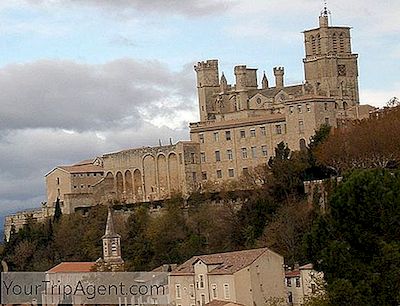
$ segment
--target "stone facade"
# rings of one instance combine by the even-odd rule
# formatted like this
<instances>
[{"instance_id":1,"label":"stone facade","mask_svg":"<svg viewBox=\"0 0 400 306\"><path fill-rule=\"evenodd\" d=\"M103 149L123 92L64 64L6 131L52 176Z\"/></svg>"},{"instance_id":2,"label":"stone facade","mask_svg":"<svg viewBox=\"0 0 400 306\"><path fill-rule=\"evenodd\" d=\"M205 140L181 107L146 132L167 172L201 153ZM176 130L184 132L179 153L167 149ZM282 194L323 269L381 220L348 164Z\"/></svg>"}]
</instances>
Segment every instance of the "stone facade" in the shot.
<instances>
[{"instance_id":1,"label":"stone facade","mask_svg":"<svg viewBox=\"0 0 400 306\"><path fill-rule=\"evenodd\" d=\"M324 294L323 288L324 282L324 277L322 272L318 272L314 270L312 264L308 264L300 267L296 266L293 270L289 270L285 272L285 283L286 289L288 296L288 306L297 306L304 305L308 299L314 296L319 296Z\"/></svg>"},{"instance_id":2,"label":"stone facade","mask_svg":"<svg viewBox=\"0 0 400 306\"><path fill-rule=\"evenodd\" d=\"M251 168L266 162L273 154L277 144L283 141L293 150L298 150L308 145L311 137L322 124L328 124L336 127L338 121L349 118L358 119L368 116L369 107L359 105L357 55L351 52L350 27L333 27L328 25L328 13L324 10L319 18L319 27L304 32L305 46L304 70L306 79L302 84L285 86L284 77L285 69L281 67L274 67L275 86L271 87L265 72L260 87L258 86L256 69L241 65L234 68L236 84L228 85L224 74L219 78L218 60L209 60L195 64L199 102L200 122L190 124L191 141L199 143L202 179L222 182L231 179L236 179L244 172Z\"/></svg>"},{"instance_id":3,"label":"stone facade","mask_svg":"<svg viewBox=\"0 0 400 306\"><path fill-rule=\"evenodd\" d=\"M327 11L323 11L319 18L319 27L304 32L305 50L304 66L305 80L302 84L286 85L284 79L285 70L282 66L273 68L275 86L270 86L270 82L264 73L260 87L257 80L257 69L241 65L235 67L234 72L236 80L234 85L229 85L224 74L219 74L218 60L209 60L197 63L194 68L197 76L200 122L190 123L190 141L183 141L165 146L136 148L105 154L100 157L69 166L58 166L46 175L47 195L47 202L45 210L53 211L57 197L61 201L63 213L71 213L79 209L115 201L123 203L133 203L158 201L168 198L175 193L186 195L201 188L207 184L215 186L238 179L242 174L259 165L265 165L267 160L274 154L274 149L279 142L284 142L293 150L298 150L307 146L314 133L324 124L335 126L348 120L368 118L371 107L359 104L357 54L352 53L349 27L329 27ZM13 221L8 221L8 232Z\"/></svg>"},{"instance_id":4,"label":"stone facade","mask_svg":"<svg viewBox=\"0 0 400 306\"><path fill-rule=\"evenodd\" d=\"M171 305L204 305L214 300L237 303L244 305L265 305L268 300L274 299L285 300L286 294L283 281L284 277L283 257L273 252L267 248L207 255L195 256L173 270L169 275L169 300Z\"/></svg>"}]
</instances>

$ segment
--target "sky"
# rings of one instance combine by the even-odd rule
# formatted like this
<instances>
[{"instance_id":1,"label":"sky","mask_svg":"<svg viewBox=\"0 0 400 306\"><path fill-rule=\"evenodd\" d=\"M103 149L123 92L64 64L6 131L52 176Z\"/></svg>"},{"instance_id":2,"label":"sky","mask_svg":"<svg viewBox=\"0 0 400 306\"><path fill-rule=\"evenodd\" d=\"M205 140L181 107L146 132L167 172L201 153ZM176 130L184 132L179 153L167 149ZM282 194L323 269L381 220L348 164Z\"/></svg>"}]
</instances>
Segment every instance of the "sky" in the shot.
<instances>
[{"instance_id":1,"label":"sky","mask_svg":"<svg viewBox=\"0 0 400 306\"><path fill-rule=\"evenodd\" d=\"M302 31L317 27L318 16L324 5L322 0L69 0L5 0L0 3L0 215L39 206L45 199L44 175L58 165L69 164L122 149L158 144L160 138L163 143L188 139L188 123L199 120L193 66L196 62L208 59L220 59L220 74L223 70L229 83L233 83L233 66L243 64L258 69L259 76L265 71L271 80L273 66L285 66L285 84L303 82L302 59L304 55ZM400 95L400 24L398 20L400 0L330 0L331 24L351 26L353 51L359 55L360 91L361 103L382 106L391 98Z\"/></svg>"}]
</instances>

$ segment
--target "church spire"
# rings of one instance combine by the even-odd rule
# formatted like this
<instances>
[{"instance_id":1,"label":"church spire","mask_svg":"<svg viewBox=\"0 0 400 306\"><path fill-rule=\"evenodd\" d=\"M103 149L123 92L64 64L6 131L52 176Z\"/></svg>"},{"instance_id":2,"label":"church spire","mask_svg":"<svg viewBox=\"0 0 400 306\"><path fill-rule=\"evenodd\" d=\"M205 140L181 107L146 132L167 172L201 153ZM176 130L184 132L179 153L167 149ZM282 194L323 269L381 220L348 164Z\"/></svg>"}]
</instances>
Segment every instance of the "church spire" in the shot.
<instances>
[{"instance_id":1,"label":"church spire","mask_svg":"<svg viewBox=\"0 0 400 306\"><path fill-rule=\"evenodd\" d=\"M228 88L228 86L226 78L223 72L222 71L222 75L220 81L220 88L222 93L226 92Z\"/></svg>"},{"instance_id":2,"label":"church spire","mask_svg":"<svg viewBox=\"0 0 400 306\"><path fill-rule=\"evenodd\" d=\"M105 235L103 235L102 239L107 238L113 238L117 237L120 238L120 235L117 234L114 229L113 214L111 206L109 206L108 209L107 223L106 224Z\"/></svg>"},{"instance_id":3,"label":"church spire","mask_svg":"<svg viewBox=\"0 0 400 306\"><path fill-rule=\"evenodd\" d=\"M122 271L124 266L124 262L121 255L121 246L120 239L121 241L121 236L115 232L114 226L113 213L111 206L108 206L108 213L106 226L105 233L102 237L103 245L103 260L106 265L108 265L110 270L115 271Z\"/></svg>"},{"instance_id":4,"label":"church spire","mask_svg":"<svg viewBox=\"0 0 400 306\"><path fill-rule=\"evenodd\" d=\"M269 83L265 72L264 70L262 81L262 89L268 89L269 87Z\"/></svg>"}]
</instances>

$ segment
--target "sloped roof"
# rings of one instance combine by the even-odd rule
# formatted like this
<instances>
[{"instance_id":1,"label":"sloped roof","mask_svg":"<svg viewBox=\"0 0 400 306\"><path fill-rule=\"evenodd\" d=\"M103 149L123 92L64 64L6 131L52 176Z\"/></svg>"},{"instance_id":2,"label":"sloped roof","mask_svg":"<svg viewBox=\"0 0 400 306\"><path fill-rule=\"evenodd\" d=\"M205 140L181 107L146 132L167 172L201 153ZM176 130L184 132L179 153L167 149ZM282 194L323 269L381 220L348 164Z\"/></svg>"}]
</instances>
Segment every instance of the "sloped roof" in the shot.
<instances>
[{"instance_id":1,"label":"sloped roof","mask_svg":"<svg viewBox=\"0 0 400 306\"><path fill-rule=\"evenodd\" d=\"M266 97L271 98L275 97L280 91L284 91L286 93L290 95L294 95L294 96L303 94L302 93L302 85L295 85L291 86L287 86L282 88L272 87L264 89L257 89L253 91L249 91L249 98L253 97L254 96L259 93Z\"/></svg>"},{"instance_id":2,"label":"sloped roof","mask_svg":"<svg viewBox=\"0 0 400 306\"><path fill-rule=\"evenodd\" d=\"M91 272L94 266L95 266L95 262L62 262L54 267L47 271L49 273L53 273L72 272Z\"/></svg>"},{"instance_id":3,"label":"sloped roof","mask_svg":"<svg viewBox=\"0 0 400 306\"><path fill-rule=\"evenodd\" d=\"M314 264L311 263L301 266L300 267L293 270L287 271L285 271L285 277L296 277L300 276L300 270L311 270L313 269L313 265Z\"/></svg>"},{"instance_id":4,"label":"sloped roof","mask_svg":"<svg viewBox=\"0 0 400 306\"><path fill-rule=\"evenodd\" d=\"M64 170L70 173L78 173L97 172L102 172L103 170L103 168L102 167L91 164L76 164L78 165L64 166L60 166L56 167Z\"/></svg>"},{"instance_id":5,"label":"sloped roof","mask_svg":"<svg viewBox=\"0 0 400 306\"><path fill-rule=\"evenodd\" d=\"M204 305L207 306L244 306L243 304L235 303L236 302L224 301L218 300L214 300L210 302Z\"/></svg>"},{"instance_id":6,"label":"sloped roof","mask_svg":"<svg viewBox=\"0 0 400 306\"><path fill-rule=\"evenodd\" d=\"M190 274L194 273L194 269L193 265L200 260L208 265L216 265L216 267L211 270L208 274L232 274L248 266L253 263L256 259L270 249L267 248L261 248L257 249L214 254L195 256L188 260L184 263L172 271L171 275L181 275Z\"/></svg>"}]
</instances>

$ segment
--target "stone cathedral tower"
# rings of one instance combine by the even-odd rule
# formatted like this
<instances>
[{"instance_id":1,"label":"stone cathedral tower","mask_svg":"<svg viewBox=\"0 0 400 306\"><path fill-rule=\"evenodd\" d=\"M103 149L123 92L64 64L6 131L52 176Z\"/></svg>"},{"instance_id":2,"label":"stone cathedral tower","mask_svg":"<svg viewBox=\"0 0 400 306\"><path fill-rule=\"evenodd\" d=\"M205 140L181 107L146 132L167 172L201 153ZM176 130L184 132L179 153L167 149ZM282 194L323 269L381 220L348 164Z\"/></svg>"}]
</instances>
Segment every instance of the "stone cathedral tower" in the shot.
<instances>
[{"instance_id":1,"label":"stone cathedral tower","mask_svg":"<svg viewBox=\"0 0 400 306\"><path fill-rule=\"evenodd\" d=\"M357 54L352 53L351 44L350 27L329 26L329 12L326 6L321 13L319 19L319 27L314 29L304 31L305 47L304 69L305 73L305 80L317 88L319 92L324 92L327 96L335 98L337 104L340 108L345 110L349 106L353 106L359 104L358 73Z\"/></svg>"}]
</instances>

